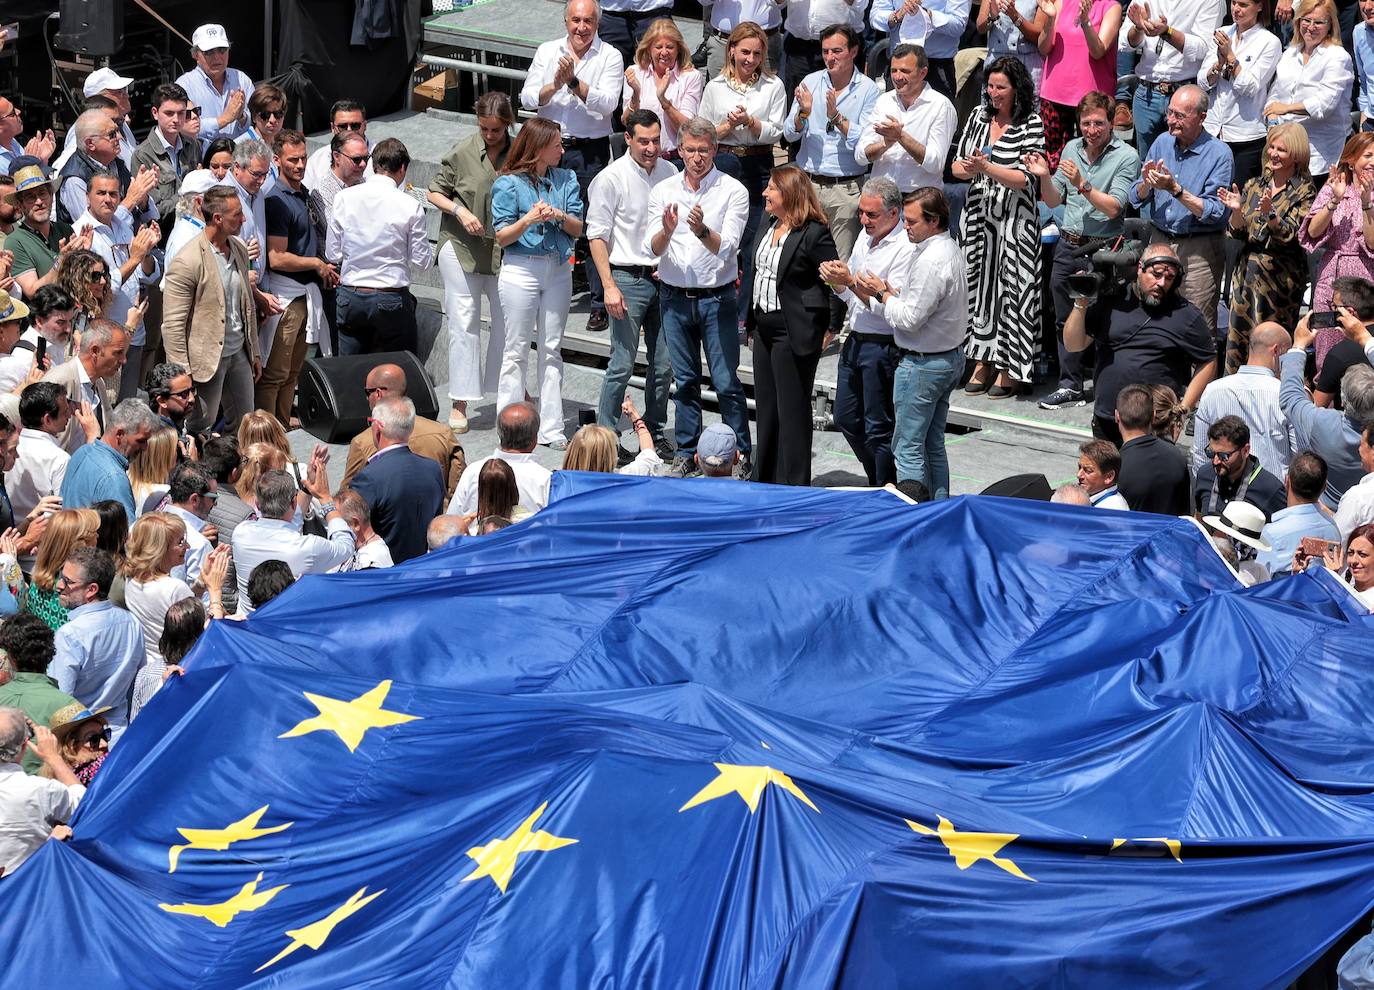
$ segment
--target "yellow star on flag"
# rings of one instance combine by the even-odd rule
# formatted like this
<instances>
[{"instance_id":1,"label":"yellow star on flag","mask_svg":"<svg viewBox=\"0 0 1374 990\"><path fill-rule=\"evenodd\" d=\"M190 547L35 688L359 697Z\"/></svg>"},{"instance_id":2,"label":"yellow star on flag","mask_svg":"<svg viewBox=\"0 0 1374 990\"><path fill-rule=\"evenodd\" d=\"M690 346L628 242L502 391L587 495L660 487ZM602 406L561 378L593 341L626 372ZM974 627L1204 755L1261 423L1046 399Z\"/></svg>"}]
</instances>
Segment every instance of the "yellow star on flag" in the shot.
<instances>
[{"instance_id":1,"label":"yellow star on flag","mask_svg":"<svg viewBox=\"0 0 1374 990\"><path fill-rule=\"evenodd\" d=\"M168 912L202 918L223 929L238 913L255 911L265 905L289 885L282 885L258 892L257 885L262 881L264 874L259 872L255 879L246 884L234 895L226 901L216 904L159 904L160 908Z\"/></svg>"},{"instance_id":2,"label":"yellow star on flag","mask_svg":"<svg viewBox=\"0 0 1374 990\"><path fill-rule=\"evenodd\" d=\"M718 775L682 806L679 812L733 793L738 795L749 807L751 814L756 811L762 794L768 784L774 784L800 800L819 814L819 809L788 775L768 766L734 765L714 762Z\"/></svg>"},{"instance_id":3,"label":"yellow star on flag","mask_svg":"<svg viewBox=\"0 0 1374 990\"><path fill-rule=\"evenodd\" d=\"M291 826L292 822L266 828L258 828L258 823L270 807L265 805L243 818L221 829L181 828L176 829L188 842L182 845L174 845L169 848L169 873L175 873L181 852L188 849L226 851L232 843L252 839L282 831Z\"/></svg>"},{"instance_id":4,"label":"yellow star on flag","mask_svg":"<svg viewBox=\"0 0 1374 990\"><path fill-rule=\"evenodd\" d=\"M364 885L343 904L321 919L299 929L289 930L285 933L292 941L277 955L254 971L259 973L304 946L308 946L313 950L318 951L329 937L336 926L386 891L385 888L364 896L367 889Z\"/></svg>"},{"instance_id":5,"label":"yellow star on flag","mask_svg":"<svg viewBox=\"0 0 1374 990\"><path fill-rule=\"evenodd\" d=\"M549 851L577 843L577 839L560 837L541 830L532 831L533 825L546 809L548 802L543 802L509 837L495 839L484 845L471 848L466 854L478 864L472 872L462 878L462 883L488 876L504 895L517 865L517 858L524 853Z\"/></svg>"},{"instance_id":6,"label":"yellow star on flag","mask_svg":"<svg viewBox=\"0 0 1374 990\"><path fill-rule=\"evenodd\" d=\"M1140 838L1113 838L1111 850L1114 851L1128 842L1146 842L1163 844L1176 861L1181 863L1181 841L1177 839L1158 837Z\"/></svg>"},{"instance_id":7,"label":"yellow star on flag","mask_svg":"<svg viewBox=\"0 0 1374 990\"><path fill-rule=\"evenodd\" d=\"M368 729L395 725L419 719L421 717L388 710L381 707L393 682L389 679L381 681L375 688L352 700L341 700L305 692L304 696L317 708L320 714L304 720L277 738L290 738L318 731L331 731L337 734L351 752L356 751Z\"/></svg>"},{"instance_id":8,"label":"yellow star on flag","mask_svg":"<svg viewBox=\"0 0 1374 990\"><path fill-rule=\"evenodd\" d=\"M1025 874L1012 860L995 855L1004 847L1017 838L1019 834L974 832L959 832L944 816L939 816L937 830L904 818L911 830L923 835L938 836L951 854L960 870L965 870L978 861L985 860L1013 875L1031 882L1038 882Z\"/></svg>"}]
</instances>

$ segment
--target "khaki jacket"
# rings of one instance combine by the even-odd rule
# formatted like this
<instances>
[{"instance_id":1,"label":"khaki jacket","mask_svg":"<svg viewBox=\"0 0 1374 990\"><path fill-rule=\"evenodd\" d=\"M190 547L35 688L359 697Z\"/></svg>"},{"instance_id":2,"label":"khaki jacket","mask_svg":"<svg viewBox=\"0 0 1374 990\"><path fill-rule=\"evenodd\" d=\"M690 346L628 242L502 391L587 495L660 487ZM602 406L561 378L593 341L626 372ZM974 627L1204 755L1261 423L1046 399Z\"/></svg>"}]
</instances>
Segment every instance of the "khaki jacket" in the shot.
<instances>
[{"instance_id":1,"label":"khaki jacket","mask_svg":"<svg viewBox=\"0 0 1374 990\"><path fill-rule=\"evenodd\" d=\"M465 452L461 444L457 443L450 428L435 421L417 416L413 433L408 444L409 449L417 455L433 460L438 464L445 481L447 495L451 497L466 466ZM377 451L370 428L354 437L349 447L342 487L348 487L351 480Z\"/></svg>"},{"instance_id":2,"label":"khaki jacket","mask_svg":"<svg viewBox=\"0 0 1374 990\"><path fill-rule=\"evenodd\" d=\"M209 382L218 370L223 353L226 320L224 290L213 253L215 249L203 232L176 255L168 266L165 279L162 333L167 360L189 368L194 382ZM236 238L229 239L232 260L240 276L242 286L241 299L246 349L251 362L259 362L256 306L249 281L250 264L245 246Z\"/></svg>"}]
</instances>

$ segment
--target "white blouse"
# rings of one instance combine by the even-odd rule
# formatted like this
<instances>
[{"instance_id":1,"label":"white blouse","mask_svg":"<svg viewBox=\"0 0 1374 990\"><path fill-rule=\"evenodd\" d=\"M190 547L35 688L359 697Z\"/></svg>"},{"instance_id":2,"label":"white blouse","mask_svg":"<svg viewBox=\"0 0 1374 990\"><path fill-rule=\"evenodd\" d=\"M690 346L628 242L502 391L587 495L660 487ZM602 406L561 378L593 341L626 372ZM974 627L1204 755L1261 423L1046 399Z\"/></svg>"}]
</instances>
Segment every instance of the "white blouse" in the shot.
<instances>
[{"instance_id":1,"label":"white blouse","mask_svg":"<svg viewBox=\"0 0 1374 990\"><path fill-rule=\"evenodd\" d=\"M1353 69L1351 57L1338 43L1318 47L1304 65L1300 47L1288 47L1279 60L1267 102L1302 103L1307 111L1307 115L1285 114L1277 122L1298 121L1307 130L1311 146L1310 172L1315 176L1324 173L1337 161L1350 130L1350 115Z\"/></svg>"},{"instance_id":2,"label":"white blouse","mask_svg":"<svg viewBox=\"0 0 1374 990\"><path fill-rule=\"evenodd\" d=\"M756 137L748 127L736 127L719 140L721 145L770 145L777 142L782 133L786 111L786 97L784 85L777 77L762 74L742 93L736 90L722 73L706 84L699 108L699 114L717 124L724 123L729 112L743 105L748 113L760 121L760 134Z\"/></svg>"},{"instance_id":3,"label":"white blouse","mask_svg":"<svg viewBox=\"0 0 1374 990\"><path fill-rule=\"evenodd\" d=\"M1238 67L1234 78L1228 80L1219 74L1214 85L1208 86L1209 74L1219 59L1214 47L1200 65L1198 84L1211 92L1211 104L1204 125L1209 134L1229 142L1240 142L1263 139L1267 132L1262 110L1270 98L1270 84L1282 53L1282 46L1278 38L1258 23L1236 43L1235 26L1230 24L1221 30L1231 38Z\"/></svg>"},{"instance_id":4,"label":"white blouse","mask_svg":"<svg viewBox=\"0 0 1374 990\"><path fill-rule=\"evenodd\" d=\"M752 303L759 312L768 313L776 312L781 309L778 295L778 282L780 254L786 235L775 243L771 233L765 233L756 252Z\"/></svg>"},{"instance_id":5,"label":"white blouse","mask_svg":"<svg viewBox=\"0 0 1374 990\"><path fill-rule=\"evenodd\" d=\"M670 70L665 94L671 105L689 118L698 114L705 82L704 74L695 68L684 71L674 68ZM657 115L661 123L661 150L665 155L678 147L677 129L672 123L660 104L653 70L636 64L633 67L640 85L639 109L651 111ZM623 86L622 98L624 107L628 108L631 103L633 92L627 80Z\"/></svg>"}]
</instances>

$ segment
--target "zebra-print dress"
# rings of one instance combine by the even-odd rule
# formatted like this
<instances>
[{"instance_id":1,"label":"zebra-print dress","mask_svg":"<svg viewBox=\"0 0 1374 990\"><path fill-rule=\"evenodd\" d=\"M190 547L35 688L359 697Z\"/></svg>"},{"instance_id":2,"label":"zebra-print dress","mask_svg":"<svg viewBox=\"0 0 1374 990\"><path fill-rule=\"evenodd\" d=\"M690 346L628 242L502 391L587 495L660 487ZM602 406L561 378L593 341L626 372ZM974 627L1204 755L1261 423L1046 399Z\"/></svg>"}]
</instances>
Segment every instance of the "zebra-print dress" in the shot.
<instances>
[{"instance_id":1,"label":"zebra-print dress","mask_svg":"<svg viewBox=\"0 0 1374 990\"><path fill-rule=\"evenodd\" d=\"M983 174L973 177L959 221L959 235L968 273L969 333L965 346L968 358L993 364L1021 382L1030 382L1041 321L1041 274L1040 235L1037 207L1038 179L1026 170L1022 160L1029 151L1044 151L1043 121L1033 112L1024 123L1010 125L989 152L991 115L981 106L968 119L956 153L961 159L982 148L993 164L1021 170L1028 178L1027 189L1012 189Z\"/></svg>"}]
</instances>

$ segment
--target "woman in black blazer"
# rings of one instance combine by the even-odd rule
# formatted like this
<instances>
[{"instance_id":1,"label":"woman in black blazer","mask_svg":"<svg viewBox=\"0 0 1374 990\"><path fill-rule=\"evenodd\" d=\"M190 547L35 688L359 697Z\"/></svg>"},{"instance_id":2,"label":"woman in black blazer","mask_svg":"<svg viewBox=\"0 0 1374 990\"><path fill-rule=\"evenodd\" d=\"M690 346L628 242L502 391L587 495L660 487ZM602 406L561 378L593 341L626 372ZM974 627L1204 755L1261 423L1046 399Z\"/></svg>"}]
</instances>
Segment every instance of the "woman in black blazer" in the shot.
<instances>
[{"instance_id":1,"label":"woman in black blazer","mask_svg":"<svg viewBox=\"0 0 1374 990\"><path fill-rule=\"evenodd\" d=\"M818 269L823 262L838 260L837 250L811 179L794 164L774 168L764 194L764 207L772 222L762 227L752 251L756 267L746 324L752 340L753 373L758 426L753 461L753 481L809 486L810 482L812 426L811 398L817 367L828 328L833 297L820 278Z\"/></svg>"}]
</instances>

